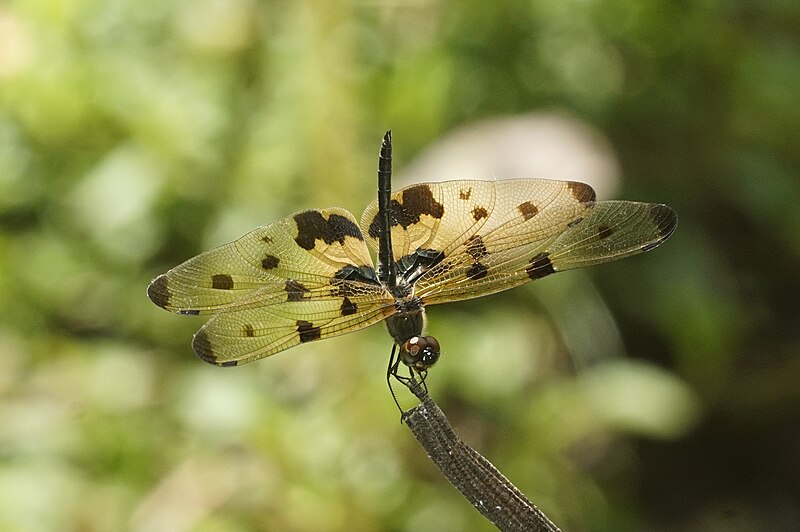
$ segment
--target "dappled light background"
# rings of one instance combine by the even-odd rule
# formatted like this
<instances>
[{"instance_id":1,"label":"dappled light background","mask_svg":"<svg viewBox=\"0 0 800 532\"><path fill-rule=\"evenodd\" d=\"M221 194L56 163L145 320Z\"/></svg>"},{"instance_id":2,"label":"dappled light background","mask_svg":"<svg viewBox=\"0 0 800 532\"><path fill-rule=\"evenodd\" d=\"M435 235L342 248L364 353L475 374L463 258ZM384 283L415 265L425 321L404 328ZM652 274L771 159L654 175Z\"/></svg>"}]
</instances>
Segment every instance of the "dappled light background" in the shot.
<instances>
[{"instance_id":1,"label":"dappled light background","mask_svg":"<svg viewBox=\"0 0 800 532\"><path fill-rule=\"evenodd\" d=\"M531 177L580 179L594 185L600 197L669 203L679 214L678 230L662 248L624 261L560 274L503 294L429 309L430 329L444 345L443 358L431 372L428 386L463 438L491 460L559 525L568 530L787 530L800 528L800 309L800 105L800 4L793 2L624 0L566 1L258 1L11 0L0 4L0 530L164 531L315 530L492 530L437 472L400 421L383 378L391 343L383 326L298 348L240 368L213 368L193 356L189 340L204 320L167 314L150 303L144 292L152 277L205 250L304 208L340 206L359 214L375 195L378 146L384 130L393 128L398 186L426 179Z\"/></svg>"}]
</instances>

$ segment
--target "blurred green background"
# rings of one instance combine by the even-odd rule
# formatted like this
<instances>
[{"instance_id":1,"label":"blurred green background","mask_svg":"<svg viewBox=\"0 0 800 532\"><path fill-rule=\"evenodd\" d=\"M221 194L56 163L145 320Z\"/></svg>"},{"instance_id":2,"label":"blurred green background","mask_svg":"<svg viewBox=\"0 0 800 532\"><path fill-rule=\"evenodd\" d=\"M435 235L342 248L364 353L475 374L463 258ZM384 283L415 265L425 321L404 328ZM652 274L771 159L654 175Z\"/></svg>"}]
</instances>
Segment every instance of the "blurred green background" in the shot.
<instances>
[{"instance_id":1,"label":"blurred green background","mask_svg":"<svg viewBox=\"0 0 800 532\"><path fill-rule=\"evenodd\" d=\"M383 377L391 342L383 326L302 347L240 368L222 369L203 364L190 350L191 335L204 320L163 313L144 296L152 277L205 250L300 209L337 205L359 213L374 196L378 145L384 129L394 130L396 169L408 180L465 178L462 168L478 169L485 177L582 178L596 185L602 197L669 203L679 214L678 231L659 250L621 262L561 274L501 295L429 309L430 327L445 349L429 378L430 390L465 440L490 459L559 525L568 530L787 530L800 528L800 104L800 4L793 1L540 0L535 2L429 1L19 0L0 3L0 530L165 531L311 530L492 530L438 473L400 422ZM536 160L547 158L553 171L542 175Z\"/></svg>"}]
</instances>

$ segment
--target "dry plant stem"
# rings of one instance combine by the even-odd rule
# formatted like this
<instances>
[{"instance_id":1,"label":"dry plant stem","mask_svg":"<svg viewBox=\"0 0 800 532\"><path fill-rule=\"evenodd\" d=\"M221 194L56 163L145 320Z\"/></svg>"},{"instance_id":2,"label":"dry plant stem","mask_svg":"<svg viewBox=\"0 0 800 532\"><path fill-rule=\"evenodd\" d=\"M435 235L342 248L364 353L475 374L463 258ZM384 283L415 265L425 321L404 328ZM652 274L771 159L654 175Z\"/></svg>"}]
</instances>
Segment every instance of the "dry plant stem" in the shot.
<instances>
[{"instance_id":1,"label":"dry plant stem","mask_svg":"<svg viewBox=\"0 0 800 532\"><path fill-rule=\"evenodd\" d=\"M404 382L422 403L410 409L403 415L403 419L429 456L443 474L481 514L501 530L506 531L559 531L560 529L485 458L458 438L444 414L415 379Z\"/></svg>"}]
</instances>

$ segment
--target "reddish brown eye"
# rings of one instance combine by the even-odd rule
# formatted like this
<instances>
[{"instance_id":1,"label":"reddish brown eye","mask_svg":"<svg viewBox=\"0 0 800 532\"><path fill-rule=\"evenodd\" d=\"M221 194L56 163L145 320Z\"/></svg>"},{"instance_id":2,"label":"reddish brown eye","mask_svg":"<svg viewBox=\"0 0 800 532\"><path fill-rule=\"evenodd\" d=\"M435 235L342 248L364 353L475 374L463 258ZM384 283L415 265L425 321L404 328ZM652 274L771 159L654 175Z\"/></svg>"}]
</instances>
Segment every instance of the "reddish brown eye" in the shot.
<instances>
[{"instance_id":1,"label":"reddish brown eye","mask_svg":"<svg viewBox=\"0 0 800 532\"><path fill-rule=\"evenodd\" d=\"M400 356L403 363L412 368L418 371L425 371L439 360L440 352L440 346L438 342L434 337L430 336L423 337L415 336L404 342L400 347Z\"/></svg>"},{"instance_id":2,"label":"reddish brown eye","mask_svg":"<svg viewBox=\"0 0 800 532\"><path fill-rule=\"evenodd\" d=\"M428 349L437 354L437 358L440 351L440 346L438 340L437 340L432 336L428 336L424 338L427 340L427 345Z\"/></svg>"}]
</instances>

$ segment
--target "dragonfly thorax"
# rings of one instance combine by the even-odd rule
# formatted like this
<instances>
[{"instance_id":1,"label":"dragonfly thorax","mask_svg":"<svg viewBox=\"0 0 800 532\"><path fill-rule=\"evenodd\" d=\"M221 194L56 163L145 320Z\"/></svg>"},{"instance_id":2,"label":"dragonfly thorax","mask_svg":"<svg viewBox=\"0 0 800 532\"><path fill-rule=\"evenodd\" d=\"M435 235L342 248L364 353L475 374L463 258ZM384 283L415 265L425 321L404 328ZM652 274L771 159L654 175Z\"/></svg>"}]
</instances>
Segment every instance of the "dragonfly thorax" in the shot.
<instances>
[{"instance_id":1,"label":"dragonfly thorax","mask_svg":"<svg viewBox=\"0 0 800 532\"><path fill-rule=\"evenodd\" d=\"M389 333L398 345L413 337L421 335L425 325L425 311L422 302L417 297L409 297L405 298L400 298L395 301L396 313L386 319L386 322Z\"/></svg>"}]
</instances>

